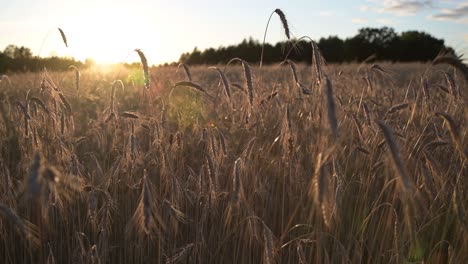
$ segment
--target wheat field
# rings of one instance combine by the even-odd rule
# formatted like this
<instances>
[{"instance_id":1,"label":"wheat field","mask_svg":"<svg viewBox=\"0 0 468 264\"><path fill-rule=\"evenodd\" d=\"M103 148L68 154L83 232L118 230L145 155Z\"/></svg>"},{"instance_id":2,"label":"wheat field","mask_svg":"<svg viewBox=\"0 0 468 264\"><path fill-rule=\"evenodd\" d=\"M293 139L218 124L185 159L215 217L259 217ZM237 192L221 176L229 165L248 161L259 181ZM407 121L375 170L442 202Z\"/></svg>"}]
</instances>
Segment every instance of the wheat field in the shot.
<instances>
[{"instance_id":1,"label":"wheat field","mask_svg":"<svg viewBox=\"0 0 468 264\"><path fill-rule=\"evenodd\" d=\"M316 59L313 65L297 65L291 61L269 66L250 65L240 58L226 65L208 66L148 67L143 51L137 50L143 62L143 68L80 69L72 66L69 71L14 74L4 75L0 84L0 232L0 263L404 263L462 263L468 259L467 209L468 117L468 83L461 64L359 64L325 65ZM439 62L451 61L440 57Z\"/></svg>"}]
</instances>

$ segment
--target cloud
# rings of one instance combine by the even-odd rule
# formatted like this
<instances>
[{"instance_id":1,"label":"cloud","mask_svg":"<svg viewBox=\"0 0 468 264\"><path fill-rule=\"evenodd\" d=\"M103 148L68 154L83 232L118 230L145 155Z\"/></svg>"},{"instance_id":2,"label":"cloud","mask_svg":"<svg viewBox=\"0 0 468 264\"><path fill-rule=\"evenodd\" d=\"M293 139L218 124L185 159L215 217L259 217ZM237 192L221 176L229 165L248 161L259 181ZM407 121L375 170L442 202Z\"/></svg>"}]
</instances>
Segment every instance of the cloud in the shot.
<instances>
[{"instance_id":1,"label":"cloud","mask_svg":"<svg viewBox=\"0 0 468 264\"><path fill-rule=\"evenodd\" d=\"M322 17L329 17L333 15L333 12L329 11L321 11L317 14Z\"/></svg>"},{"instance_id":2,"label":"cloud","mask_svg":"<svg viewBox=\"0 0 468 264\"><path fill-rule=\"evenodd\" d=\"M397 24L396 21L389 19L378 19L375 21L379 24L386 25L392 25Z\"/></svg>"},{"instance_id":3,"label":"cloud","mask_svg":"<svg viewBox=\"0 0 468 264\"><path fill-rule=\"evenodd\" d=\"M384 0L382 4L384 6L379 11L383 13L388 13L403 16L413 15L423 10L433 8L433 0L426 0L422 1L418 0Z\"/></svg>"},{"instance_id":4,"label":"cloud","mask_svg":"<svg viewBox=\"0 0 468 264\"><path fill-rule=\"evenodd\" d=\"M439 10L439 13L435 14L430 17L436 20L445 20L461 22L467 22L468 20L468 4L462 4L455 8L450 9L446 8Z\"/></svg>"},{"instance_id":5,"label":"cloud","mask_svg":"<svg viewBox=\"0 0 468 264\"><path fill-rule=\"evenodd\" d=\"M363 18L352 18L351 21L353 24L367 24L368 22L368 20Z\"/></svg>"},{"instance_id":6,"label":"cloud","mask_svg":"<svg viewBox=\"0 0 468 264\"><path fill-rule=\"evenodd\" d=\"M367 12L367 11L371 10L371 7L367 5L362 5L364 6L361 6L360 5L359 10L363 12Z\"/></svg>"}]
</instances>

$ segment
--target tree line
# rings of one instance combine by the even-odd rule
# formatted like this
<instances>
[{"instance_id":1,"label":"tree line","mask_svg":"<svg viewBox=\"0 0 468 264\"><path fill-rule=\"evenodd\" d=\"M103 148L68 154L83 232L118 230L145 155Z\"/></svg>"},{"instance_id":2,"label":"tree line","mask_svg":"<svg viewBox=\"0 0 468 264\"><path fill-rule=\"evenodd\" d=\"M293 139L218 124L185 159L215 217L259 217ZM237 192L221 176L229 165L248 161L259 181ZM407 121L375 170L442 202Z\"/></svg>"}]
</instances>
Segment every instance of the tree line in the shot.
<instances>
[{"instance_id":1,"label":"tree line","mask_svg":"<svg viewBox=\"0 0 468 264\"><path fill-rule=\"evenodd\" d=\"M387 27L381 28L361 28L355 36L343 40L336 36L318 39L317 44L325 60L330 63L361 62L372 56L377 60L382 60L395 62L426 61L432 60L442 50L456 53L449 47L445 46L443 39L438 39L424 32L414 31L407 31L397 34L394 29ZM11 72L18 72L39 71L45 68L52 71L59 71L66 70L72 65L82 69L94 64L93 59L88 59L84 62L78 61L73 58L53 57L45 58L33 55L30 49L22 46L8 45L0 55L0 73ZM178 60L191 65L202 64L223 64L236 57L241 58L251 63L259 62L262 48L262 44L251 38L243 40L240 44L216 48L211 48L201 51L196 48L191 52L183 53ZM288 58L295 61L311 63L312 53L312 47L310 42L303 40L293 40L285 42L280 42L273 45L265 43L263 64L276 63L284 60L288 52ZM130 63L125 66L132 67Z\"/></svg>"},{"instance_id":2,"label":"tree line","mask_svg":"<svg viewBox=\"0 0 468 264\"><path fill-rule=\"evenodd\" d=\"M22 46L8 45L3 52L0 52L0 73L13 72L31 72L40 71L45 68L52 71L60 71L67 70L69 66L73 65L79 68L89 66L94 63L92 60L88 60L84 63L73 58L60 57L54 56L45 58L37 56L34 56L29 48Z\"/></svg>"},{"instance_id":3,"label":"tree line","mask_svg":"<svg viewBox=\"0 0 468 264\"><path fill-rule=\"evenodd\" d=\"M397 34L393 28L385 27L380 28L361 28L355 36L343 40L336 36L331 36L319 39L317 44L323 56L327 62L337 63L350 62L361 62L372 56L377 60L382 60L396 62L427 61L432 60L442 50L454 53L452 48L445 46L443 39L438 39L425 32L415 31L407 31ZM231 59L237 57L241 58L251 63L259 62L262 48L262 44L251 38L249 39L244 39L240 44L216 48L218 49L211 48L201 51L196 48L191 52L183 53L180 57L179 62L183 62L189 64L213 64L226 63ZM310 42L301 40L299 41L294 40L286 42L280 42L274 45L265 44L263 63L275 63L283 61L289 52L288 58L295 61L311 63L312 55L312 47Z\"/></svg>"}]
</instances>

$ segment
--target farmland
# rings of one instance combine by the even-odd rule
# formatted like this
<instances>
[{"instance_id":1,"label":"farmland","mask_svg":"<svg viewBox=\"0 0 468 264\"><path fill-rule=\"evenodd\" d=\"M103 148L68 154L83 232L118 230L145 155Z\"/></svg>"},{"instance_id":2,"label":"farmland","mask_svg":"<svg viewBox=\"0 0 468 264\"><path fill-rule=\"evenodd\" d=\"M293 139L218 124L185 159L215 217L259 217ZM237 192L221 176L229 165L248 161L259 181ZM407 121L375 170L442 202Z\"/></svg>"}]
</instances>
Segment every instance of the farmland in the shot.
<instances>
[{"instance_id":1,"label":"farmland","mask_svg":"<svg viewBox=\"0 0 468 264\"><path fill-rule=\"evenodd\" d=\"M0 85L0 261L4 263L314 263L400 263L404 262L461 263L468 258L467 209L468 80L460 69L447 64L356 64L304 65L291 62L260 67L238 59L228 65L167 67L133 68L72 68L64 72L14 73L3 76Z\"/></svg>"}]
</instances>

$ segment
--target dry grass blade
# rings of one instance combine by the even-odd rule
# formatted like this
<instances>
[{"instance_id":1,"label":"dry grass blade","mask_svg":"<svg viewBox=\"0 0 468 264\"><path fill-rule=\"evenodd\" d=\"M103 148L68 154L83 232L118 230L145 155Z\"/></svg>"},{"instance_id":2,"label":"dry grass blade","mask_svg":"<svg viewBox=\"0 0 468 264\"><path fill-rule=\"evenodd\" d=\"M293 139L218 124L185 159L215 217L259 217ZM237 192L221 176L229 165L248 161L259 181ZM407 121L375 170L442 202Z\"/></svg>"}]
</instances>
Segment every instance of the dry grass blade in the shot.
<instances>
[{"instance_id":1,"label":"dry grass blade","mask_svg":"<svg viewBox=\"0 0 468 264\"><path fill-rule=\"evenodd\" d=\"M36 245L40 243L37 227L19 217L15 212L8 207L3 204L0 203L0 213L1 217L11 224L17 227L22 235L24 236L24 238Z\"/></svg>"},{"instance_id":2,"label":"dry grass blade","mask_svg":"<svg viewBox=\"0 0 468 264\"><path fill-rule=\"evenodd\" d=\"M357 150L367 155L368 155L372 154L367 150L363 148L358 146L359 147L356 147Z\"/></svg>"},{"instance_id":3,"label":"dry grass blade","mask_svg":"<svg viewBox=\"0 0 468 264\"><path fill-rule=\"evenodd\" d=\"M458 127L455 122L451 116L445 113L439 112L437 112L436 115L444 119L448 124L449 131L451 136L452 140L454 143L461 156L464 161L468 161L468 157L467 150L464 149L462 141L460 135Z\"/></svg>"},{"instance_id":4,"label":"dry grass blade","mask_svg":"<svg viewBox=\"0 0 468 264\"><path fill-rule=\"evenodd\" d=\"M337 118L336 117L335 104L333 96L333 91L332 84L329 78L327 76L326 78L326 88L327 106L327 110L329 123L334 137L336 138L338 134Z\"/></svg>"},{"instance_id":5,"label":"dry grass blade","mask_svg":"<svg viewBox=\"0 0 468 264\"><path fill-rule=\"evenodd\" d=\"M362 78L366 81L368 91L369 90L373 90L373 88L372 81L371 81L369 73L366 73L366 76Z\"/></svg>"},{"instance_id":6,"label":"dry grass blade","mask_svg":"<svg viewBox=\"0 0 468 264\"><path fill-rule=\"evenodd\" d=\"M448 86L450 89L450 94L455 98L457 98L459 94L458 89L458 88L455 81L453 77L450 73L446 72L443 72L444 75Z\"/></svg>"},{"instance_id":7,"label":"dry grass blade","mask_svg":"<svg viewBox=\"0 0 468 264\"><path fill-rule=\"evenodd\" d=\"M198 84L191 82L185 81L182 81L175 83L173 87L175 88L181 86L185 86L193 88L206 94L209 95L207 91L201 86Z\"/></svg>"},{"instance_id":8,"label":"dry grass blade","mask_svg":"<svg viewBox=\"0 0 468 264\"><path fill-rule=\"evenodd\" d=\"M249 98L249 102L251 107L253 106L254 96L253 85L252 80L252 76L249 64L245 61L241 59L237 58L232 58L227 64L228 66L231 62L236 61L237 61L241 62L244 72L245 81L246 81L247 90Z\"/></svg>"},{"instance_id":9,"label":"dry grass blade","mask_svg":"<svg viewBox=\"0 0 468 264\"><path fill-rule=\"evenodd\" d=\"M137 215L138 221L137 219L139 229L141 230L148 235L155 224L153 221L152 214L152 203L150 191L145 178L143 182L141 197L140 202L138 208L140 208L141 209L137 211Z\"/></svg>"},{"instance_id":10,"label":"dry grass blade","mask_svg":"<svg viewBox=\"0 0 468 264\"><path fill-rule=\"evenodd\" d=\"M307 88L301 83L296 83L296 85L300 88L302 93L305 95L310 95L314 94L311 92L313 91Z\"/></svg>"},{"instance_id":11,"label":"dry grass blade","mask_svg":"<svg viewBox=\"0 0 468 264\"><path fill-rule=\"evenodd\" d=\"M384 73L388 73L388 71L383 68L383 67L377 64L373 64L370 69L372 70L376 70L381 72Z\"/></svg>"},{"instance_id":12,"label":"dry grass blade","mask_svg":"<svg viewBox=\"0 0 468 264\"><path fill-rule=\"evenodd\" d=\"M122 112L120 115L121 117L133 119L137 119L140 117L136 114L131 112Z\"/></svg>"},{"instance_id":13,"label":"dry grass blade","mask_svg":"<svg viewBox=\"0 0 468 264\"><path fill-rule=\"evenodd\" d=\"M430 98L430 94L428 81L425 79L421 79L421 84L424 97L426 101L426 104Z\"/></svg>"},{"instance_id":14,"label":"dry grass blade","mask_svg":"<svg viewBox=\"0 0 468 264\"><path fill-rule=\"evenodd\" d=\"M369 125L371 125L371 114L370 110L365 102L362 103L366 120L366 123Z\"/></svg>"},{"instance_id":15,"label":"dry grass blade","mask_svg":"<svg viewBox=\"0 0 468 264\"><path fill-rule=\"evenodd\" d=\"M292 72L293 78L293 80L297 87L300 88L302 93L306 95L311 95L312 93L312 91L304 86L299 80L297 72L297 68L295 63L288 59L284 61L280 64L287 63L291 66L290 67Z\"/></svg>"},{"instance_id":16,"label":"dry grass blade","mask_svg":"<svg viewBox=\"0 0 468 264\"><path fill-rule=\"evenodd\" d=\"M291 69L293 77L294 83L299 83L299 81L298 77L296 64L292 61L288 59L283 62L280 64L287 63L288 63Z\"/></svg>"},{"instance_id":17,"label":"dry grass blade","mask_svg":"<svg viewBox=\"0 0 468 264\"><path fill-rule=\"evenodd\" d=\"M453 202L453 206L460 220L460 222L466 226L466 216L463 201L462 195L460 193L459 188L456 187L454 191L452 200Z\"/></svg>"},{"instance_id":18,"label":"dry grass blade","mask_svg":"<svg viewBox=\"0 0 468 264\"><path fill-rule=\"evenodd\" d=\"M180 63L177 68L177 72L181 66L182 67L183 67L185 73L187 77L189 82L192 82L192 76L190 71L188 65L184 63Z\"/></svg>"},{"instance_id":19,"label":"dry grass blade","mask_svg":"<svg viewBox=\"0 0 468 264\"><path fill-rule=\"evenodd\" d=\"M263 99L261 100L260 105L262 105L266 102L271 100L277 96L279 94L277 93L279 92L275 91L273 92Z\"/></svg>"},{"instance_id":20,"label":"dry grass blade","mask_svg":"<svg viewBox=\"0 0 468 264\"><path fill-rule=\"evenodd\" d=\"M143 52L139 49L135 49L135 50L138 54L139 55L142 66L143 67L144 77L145 88L148 89L150 88L149 77L149 70L148 63L146 57Z\"/></svg>"},{"instance_id":21,"label":"dry grass blade","mask_svg":"<svg viewBox=\"0 0 468 264\"><path fill-rule=\"evenodd\" d=\"M406 168L403 163L396 141L394 137L394 134L391 128L383 122L378 119L376 122L382 131L384 135L385 140L390 149L391 153L391 157L398 174L400 177L400 182L406 194L411 190L412 185L407 172Z\"/></svg>"},{"instance_id":22,"label":"dry grass blade","mask_svg":"<svg viewBox=\"0 0 468 264\"><path fill-rule=\"evenodd\" d=\"M245 94L247 93L246 90L241 84L237 83L230 83L231 86L238 89L239 90Z\"/></svg>"},{"instance_id":23,"label":"dry grass blade","mask_svg":"<svg viewBox=\"0 0 468 264\"><path fill-rule=\"evenodd\" d=\"M252 80L252 76L250 68L247 62L243 60L242 59L242 64L244 71L244 76L246 81L246 85L248 90L249 100L250 105L253 106L254 96L253 85Z\"/></svg>"},{"instance_id":24,"label":"dry grass blade","mask_svg":"<svg viewBox=\"0 0 468 264\"><path fill-rule=\"evenodd\" d=\"M26 178L25 187L25 195L26 199L36 199L40 195L42 187L40 180L41 158L41 157L38 152L37 154L36 152L34 159L33 164L31 165L28 177Z\"/></svg>"},{"instance_id":25,"label":"dry grass blade","mask_svg":"<svg viewBox=\"0 0 468 264\"><path fill-rule=\"evenodd\" d=\"M296 249L299 260L299 264L304 264L308 263L306 259L306 258L303 248L301 244L301 240L297 241Z\"/></svg>"},{"instance_id":26,"label":"dry grass blade","mask_svg":"<svg viewBox=\"0 0 468 264\"><path fill-rule=\"evenodd\" d=\"M459 58L452 54L440 54L434 59L432 63L433 65L444 64L448 64L454 67L463 73L465 80L468 81L468 66L462 62L461 58Z\"/></svg>"},{"instance_id":27,"label":"dry grass blade","mask_svg":"<svg viewBox=\"0 0 468 264\"><path fill-rule=\"evenodd\" d=\"M142 187L140 198L137 208L133 217L134 224L136 225L136 229L143 234L150 235L151 232L155 231L160 234L160 231L165 229L161 218L157 212L155 212L155 207L149 181L146 174L146 169L141 183Z\"/></svg>"},{"instance_id":28,"label":"dry grass blade","mask_svg":"<svg viewBox=\"0 0 468 264\"><path fill-rule=\"evenodd\" d=\"M116 118L116 116L114 112L110 113L108 117L105 119L104 123L107 123L111 121Z\"/></svg>"},{"instance_id":29,"label":"dry grass blade","mask_svg":"<svg viewBox=\"0 0 468 264\"><path fill-rule=\"evenodd\" d=\"M64 95L62 93L58 93L59 96L69 115L73 114L72 113L72 109L71 105Z\"/></svg>"},{"instance_id":30,"label":"dry grass blade","mask_svg":"<svg viewBox=\"0 0 468 264\"><path fill-rule=\"evenodd\" d=\"M67 39L65 34L64 31L60 28L58 28L59 31L61 35L63 41L66 47L68 47Z\"/></svg>"},{"instance_id":31,"label":"dry grass blade","mask_svg":"<svg viewBox=\"0 0 468 264\"><path fill-rule=\"evenodd\" d=\"M223 85L225 92L225 94L229 97L227 98L231 98L231 93L229 83L226 76L225 75L223 71L222 71L217 67L209 67L209 69L213 69L213 70L217 71L223 84Z\"/></svg>"},{"instance_id":32,"label":"dry grass blade","mask_svg":"<svg viewBox=\"0 0 468 264\"><path fill-rule=\"evenodd\" d=\"M240 199L241 193L241 186L240 169L240 165L241 159L239 158L235 161L234 168L233 188L233 194L232 198L233 204L238 205Z\"/></svg>"},{"instance_id":33,"label":"dry grass blade","mask_svg":"<svg viewBox=\"0 0 468 264\"><path fill-rule=\"evenodd\" d=\"M323 164L324 165L325 158L323 158L323 154L320 152L317 157L314 174L309 189L309 194L313 199L317 208L321 208L324 197L326 181Z\"/></svg>"},{"instance_id":34,"label":"dry grass blade","mask_svg":"<svg viewBox=\"0 0 468 264\"><path fill-rule=\"evenodd\" d=\"M19 101L16 101L15 103L16 105L20 110L23 114L26 119L30 120L32 119L30 115L28 110L28 106L27 104L25 105Z\"/></svg>"},{"instance_id":35,"label":"dry grass blade","mask_svg":"<svg viewBox=\"0 0 468 264\"><path fill-rule=\"evenodd\" d=\"M404 103L396 105L395 105L389 108L389 109L387 113L391 114L397 112L406 108L409 106L409 103Z\"/></svg>"},{"instance_id":36,"label":"dry grass blade","mask_svg":"<svg viewBox=\"0 0 468 264\"><path fill-rule=\"evenodd\" d=\"M313 41L311 41L311 43L313 51L313 58L316 74L317 81L317 85L320 85L322 81L323 75L322 67L322 63L323 59L317 44Z\"/></svg>"},{"instance_id":37,"label":"dry grass blade","mask_svg":"<svg viewBox=\"0 0 468 264\"><path fill-rule=\"evenodd\" d=\"M29 100L31 104L31 102L35 103L35 104L40 106L46 114L50 114L50 113L46 106L42 100L36 97L31 97Z\"/></svg>"},{"instance_id":38,"label":"dry grass blade","mask_svg":"<svg viewBox=\"0 0 468 264\"><path fill-rule=\"evenodd\" d=\"M10 86L12 86L12 85L11 81L7 75L1 75L0 80L0 84L3 80L7 80Z\"/></svg>"},{"instance_id":39,"label":"dry grass blade","mask_svg":"<svg viewBox=\"0 0 468 264\"><path fill-rule=\"evenodd\" d=\"M272 232L264 222L263 225L263 237L265 246L264 247L264 263L268 264L272 264L275 263L274 256L274 247L273 234Z\"/></svg>"},{"instance_id":40,"label":"dry grass blade","mask_svg":"<svg viewBox=\"0 0 468 264\"><path fill-rule=\"evenodd\" d=\"M166 260L166 264L180 263L190 252L191 250L195 245L194 243L191 243L187 245L180 249L180 251L173 256L169 258Z\"/></svg>"}]
</instances>

